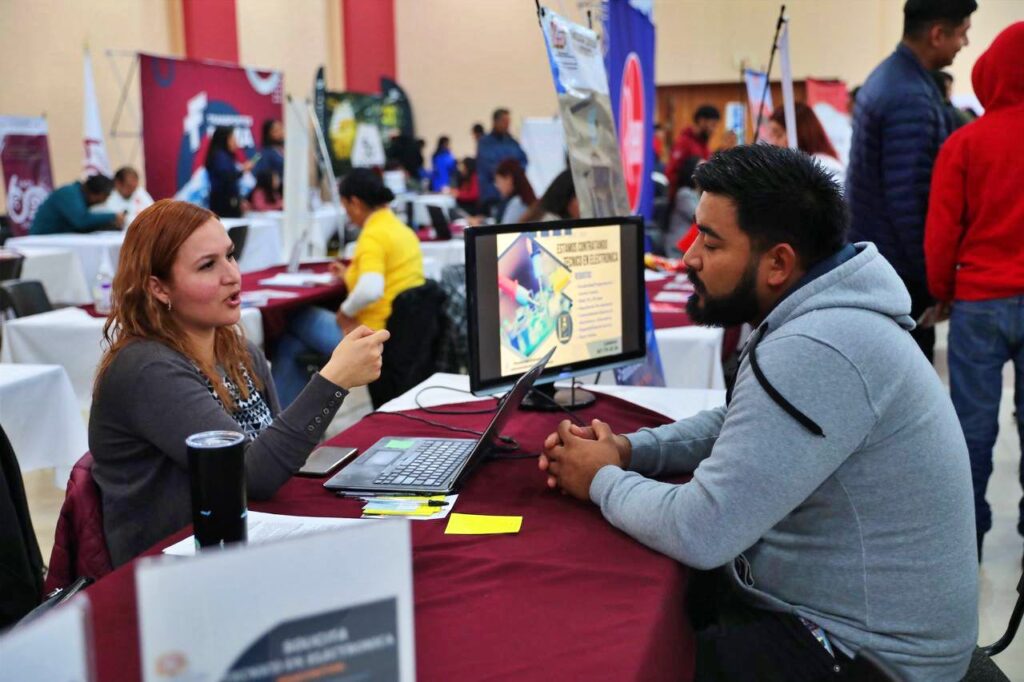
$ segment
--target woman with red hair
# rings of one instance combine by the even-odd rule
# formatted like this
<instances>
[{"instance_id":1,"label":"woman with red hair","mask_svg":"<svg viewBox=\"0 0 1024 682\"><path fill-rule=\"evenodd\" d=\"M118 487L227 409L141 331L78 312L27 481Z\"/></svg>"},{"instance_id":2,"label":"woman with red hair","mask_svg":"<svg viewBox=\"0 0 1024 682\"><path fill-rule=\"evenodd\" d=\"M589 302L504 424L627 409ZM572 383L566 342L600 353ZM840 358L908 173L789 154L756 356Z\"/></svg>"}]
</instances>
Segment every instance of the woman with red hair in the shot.
<instances>
[{"instance_id":1,"label":"woman with red hair","mask_svg":"<svg viewBox=\"0 0 1024 682\"><path fill-rule=\"evenodd\" d=\"M795 110L798 149L812 156L832 175L843 189L846 171L816 114L811 107L800 101L794 104ZM767 141L776 146L787 147L787 132L784 114L784 108L780 106L774 110L769 120Z\"/></svg>"},{"instance_id":2,"label":"woman with red hair","mask_svg":"<svg viewBox=\"0 0 1024 682\"><path fill-rule=\"evenodd\" d=\"M389 333L361 328L348 334L290 407L281 412L267 361L260 350L246 340L240 326L241 278L226 229L211 211L183 202L162 199L139 214L126 233L112 290L112 311L103 330L108 348L97 371L89 427L89 446L95 460L93 474L102 494L104 530L113 565L119 566L191 521L188 463L185 439L197 432L222 430L245 434L247 491L252 499L268 499L302 466L350 389L374 381L380 374L382 346Z\"/></svg>"}]
</instances>

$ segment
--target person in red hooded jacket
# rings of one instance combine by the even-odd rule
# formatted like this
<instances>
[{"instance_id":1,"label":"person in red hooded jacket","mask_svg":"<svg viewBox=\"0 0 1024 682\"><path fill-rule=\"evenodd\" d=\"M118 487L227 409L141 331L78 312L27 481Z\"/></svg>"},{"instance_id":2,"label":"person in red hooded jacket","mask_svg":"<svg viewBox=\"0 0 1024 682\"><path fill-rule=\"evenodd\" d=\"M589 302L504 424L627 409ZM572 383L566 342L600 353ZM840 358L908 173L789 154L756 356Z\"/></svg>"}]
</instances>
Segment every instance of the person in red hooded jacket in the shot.
<instances>
[{"instance_id":1,"label":"person in red hooded jacket","mask_svg":"<svg viewBox=\"0 0 1024 682\"><path fill-rule=\"evenodd\" d=\"M1024 183L1024 22L1016 22L1000 33L974 66L972 76L974 91L985 109L984 116L952 133L940 150L933 173L925 234L926 269L929 288L936 300L951 307L948 353L951 395L969 449L974 487L979 558L984 534L992 527L991 512L984 495L992 468L992 449L997 435L1003 364L1013 360L1016 374L1015 404L1019 415L1024 415ZM1017 530L1024 536L1024 499Z\"/></svg>"},{"instance_id":2,"label":"person in red hooded jacket","mask_svg":"<svg viewBox=\"0 0 1024 682\"><path fill-rule=\"evenodd\" d=\"M680 184L681 179L677 177L684 162L691 156L697 156L703 160L709 160L711 153L709 146L709 141L720 121L721 115L717 108L709 104L702 104L696 111L693 118L694 125L683 129L679 134L672 148L666 173L670 186L669 196L673 197Z\"/></svg>"}]
</instances>

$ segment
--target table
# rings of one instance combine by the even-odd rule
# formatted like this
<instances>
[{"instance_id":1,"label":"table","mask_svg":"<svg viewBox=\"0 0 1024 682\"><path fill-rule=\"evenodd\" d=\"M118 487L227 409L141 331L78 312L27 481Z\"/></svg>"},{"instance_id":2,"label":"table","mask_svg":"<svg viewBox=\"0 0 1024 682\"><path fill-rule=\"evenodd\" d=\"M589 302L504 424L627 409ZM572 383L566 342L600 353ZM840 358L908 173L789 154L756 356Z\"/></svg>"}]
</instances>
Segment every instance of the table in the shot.
<instances>
[{"instance_id":1,"label":"table","mask_svg":"<svg viewBox=\"0 0 1024 682\"><path fill-rule=\"evenodd\" d=\"M106 319L93 316L81 308L64 308L49 312L7 321L4 326L2 347L0 347L0 363L61 365L65 368L82 412L87 411L91 405L94 375L103 353L101 332ZM263 338L262 317L258 309L243 309L241 322L249 339L262 346Z\"/></svg>"},{"instance_id":2,"label":"table","mask_svg":"<svg viewBox=\"0 0 1024 682\"><path fill-rule=\"evenodd\" d=\"M76 286L81 285L88 294L106 257L112 275L116 269L125 233L120 231L103 231L84 234L70 233L43 235L33 235L9 238L5 243L6 248L22 251L24 247L43 247L69 250L76 254L80 262L80 268L83 279ZM91 295L83 302L90 300Z\"/></svg>"},{"instance_id":3,"label":"table","mask_svg":"<svg viewBox=\"0 0 1024 682\"><path fill-rule=\"evenodd\" d=\"M518 535L481 537L443 535L445 521L412 522L417 672L420 680L552 680L603 679L648 681L689 679L693 675L694 636L683 614L688 572L681 564L646 548L607 524L596 507L547 490L535 459L489 461L468 480L456 506L457 512L523 515L523 529ZM139 679L139 655L133 566L130 562L86 590L91 599L99 679L116 681ZM322 488L322 479L293 478L270 501L250 504L256 511L325 516L358 516L359 503L335 497ZM379 413L366 418L330 442L365 448L384 435L438 436L445 430ZM664 417L609 395L579 413L582 419L603 418L619 431L667 422ZM551 413L518 412L504 431L534 452L559 418ZM486 415L428 416L448 424L482 428L490 417ZM151 549L149 555L188 535L187 527Z\"/></svg>"},{"instance_id":4,"label":"table","mask_svg":"<svg viewBox=\"0 0 1024 682\"><path fill-rule=\"evenodd\" d=\"M287 259L284 254L282 227L281 221L268 220L255 216L248 216L241 218L226 218L220 219L226 229L243 226L248 226L246 241L238 262L241 272L245 273L260 270L285 263Z\"/></svg>"},{"instance_id":5,"label":"table","mask_svg":"<svg viewBox=\"0 0 1024 682\"><path fill-rule=\"evenodd\" d=\"M694 326L685 311L685 302L657 302L656 298L672 281L682 281L671 275L665 276L645 271L645 285L652 308L652 317L655 327L655 333L667 387L679 387L725 389L722 360L725 332L720 328ZM691 292L674 289L679 293L687 295Z\"/></svg>"},{"instance_id":6,"label":"table","mask_svg":"<svg viewBox=\"0 0 1024 682\"><path fill-rule=\"evenodd\" d=\"M56 365L22 365L0 364L0 421L11 443L22 472L51 467L56 469L54 483L60 489L66 485L72 466L88 449L87 432L71 382L63 367Z\"/></svg>"},{"instance_id":7,"label":"table","mask_svg":"<svg viewBox=\"0 0 1024 682\"><path fill-rule=\"evenodd\" d=\"M24 256L21 279L41 281L51 303L62 305L77 305L92 302L91 291L82 268L81 260L74 251L64 248L29 246L21 246L18 251Z\"/></svg>"},{"instance_id":8,"label":"table","mask_svg":"<svg viewBox=\"0 0 1024 682\"><path fill-rule=\"evenodd\" d=\"M261 289L278 290L298 295L287 298L271 298L259 308L262 316L262 342L268 349L287 327L287 316L296 309L310 305L320 305L336 310L346 296L346 286L340 281L327 285L310 287L270 287L259 284L260 280L271 277L286 270L286 266L277 266L243 274L242 279L242 292L249 292ZM330 260L300 265L300 270L321 273L328 272Z\"/></svg>"}]
</instances>

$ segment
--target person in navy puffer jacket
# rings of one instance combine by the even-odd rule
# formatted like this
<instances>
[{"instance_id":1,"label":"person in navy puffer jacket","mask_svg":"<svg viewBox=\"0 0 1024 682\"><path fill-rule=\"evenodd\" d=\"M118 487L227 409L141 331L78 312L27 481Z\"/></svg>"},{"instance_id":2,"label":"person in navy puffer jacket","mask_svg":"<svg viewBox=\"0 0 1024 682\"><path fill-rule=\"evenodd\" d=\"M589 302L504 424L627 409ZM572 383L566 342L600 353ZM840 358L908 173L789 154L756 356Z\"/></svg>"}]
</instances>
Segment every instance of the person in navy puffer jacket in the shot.
<instances>
[{"instance_id":1,"label":"person in navy puffer jacket","mask_svg":"<svg viewBox=\"0 0 1024 682\"><path fill-rule=\"evenodd\" d=\"M873 71L857 94L853 115L853 133L845 194L851 209L850 242L872 241L901 277L912 298L911 317L925 322L911 333L931 362L935 339L933 301L927 289L923 240L932 168L939 148L953 128L941 94L929 72L950 65L961 48L966 46L971 14L978 8L975 0L908 0L904 6L904 35L896 50Z\"/></svg>"}]
</instances>

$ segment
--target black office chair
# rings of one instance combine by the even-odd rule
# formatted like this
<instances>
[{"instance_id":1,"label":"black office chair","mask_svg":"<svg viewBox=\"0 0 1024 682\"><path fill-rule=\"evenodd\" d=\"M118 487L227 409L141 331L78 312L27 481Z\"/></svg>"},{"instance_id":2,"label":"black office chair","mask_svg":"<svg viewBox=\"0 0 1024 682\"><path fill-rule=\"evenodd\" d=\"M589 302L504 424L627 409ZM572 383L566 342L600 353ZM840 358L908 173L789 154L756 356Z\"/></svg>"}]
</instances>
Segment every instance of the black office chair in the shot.
<instances>
[{"instance_id":1,"label":"black office chair","mask_svg":"<svg viewBox=\"0 0 1024 682\"><path fill-rule=\"evenodd\" d=\"M249 225L239 225L228 229L228 235L234 245L234 257L237 263L241 261L242 255L247 239Z\"/></svg>"},{"instance_id":2,"label":"black office chair","mask_svg":"<svg viewBox=\"0 0 1024 682\"><path fill-rule=\"evenodd\" d=\"M439 360L444 357L448 320L443 308L446 296L440 285L433 280L427 279L423 285L404 291L394 299L387 327L391 334L389 341L384 345L382 370L380 378L368 386L374 410L431 376L439 367Z\"/></svg>"},{"instance_id":3,"label":"black office chair","mask_svg":"<svg viewBox=\"0 0 1024 682\"><path fill-rule=\"evenodd\" d=\"M8 251L0 254L0 281L7 280L11 280L20 278L24 262L24 256Z\"/></svg>"},{"instance_id":4,"label":"black office chair","mask_svg":"<svg viewBox=\"0 0 1024 682\"><path fill-rule=\"evenodd\" d=\"M29 513L21 471L11 444L4 431L0 426L0 631L18 621L41 603L44 573L45 569Z\"/></svg>"},{"instance_id":5,"label":"black office chair","mask_svg":"<svg viewBox=\"0 0 1024 682\"><path fill-rule=\"evenodd\" d=\"M53 307L41 282L34 280L10 280L0 282L0 311L12 311L15 317L24 317L45 312L53 311Z\"/></svg>"},{"instance_id":6,"label":"black office chair","mask_svg":"<svg viewBox=\"0 0 1024 682\"><path fill-rule=\"evenodd\" d=\"M7 239L14 235L9 215L7 214L0 214L0 245L3 245Z\"/></svg>"}]
</instances>

